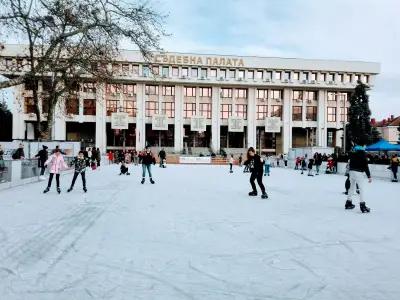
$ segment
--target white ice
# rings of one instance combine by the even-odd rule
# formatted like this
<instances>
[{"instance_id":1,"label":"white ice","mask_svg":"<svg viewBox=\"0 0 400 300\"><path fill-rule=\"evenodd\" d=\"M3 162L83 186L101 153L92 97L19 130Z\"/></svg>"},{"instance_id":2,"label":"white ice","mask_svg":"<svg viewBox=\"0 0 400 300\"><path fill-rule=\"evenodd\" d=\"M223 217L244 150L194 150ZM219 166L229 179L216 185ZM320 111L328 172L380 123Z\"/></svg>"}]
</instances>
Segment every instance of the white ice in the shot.
<instances>
[{"instance_id":1,"label":"white ice","mask_svg":"<svg viewBox=\"0 0 400 300\"><path fill-rule=\"evenodd\" d=\"M366 186L366 201L372 210L370 214L361 214L357 206L353 211L344 211L344 175L321 175L317 177L308 177L293 170L272 169L272 176L263 178L269 194L269 200L246 196L250 189L248 178L237 166L233 174L228 174L228 166L169 166L165 169L153 168L156 185L140 184L140 167L133 167L130 176L118 176L118 166L107 166L95 171L88 171L88 194L82 192L79 177L73 193L65 193L72 175L62 176L62 195L57 195L53 187L49 194L42 194L46 182L27 185L0 192L0 299L12 300L131 299L159 300L199 299L269 299L288 300L313 299L352 300L357 299L400 300L400 185L377 180Z\"/></svg>"}]
</instances>

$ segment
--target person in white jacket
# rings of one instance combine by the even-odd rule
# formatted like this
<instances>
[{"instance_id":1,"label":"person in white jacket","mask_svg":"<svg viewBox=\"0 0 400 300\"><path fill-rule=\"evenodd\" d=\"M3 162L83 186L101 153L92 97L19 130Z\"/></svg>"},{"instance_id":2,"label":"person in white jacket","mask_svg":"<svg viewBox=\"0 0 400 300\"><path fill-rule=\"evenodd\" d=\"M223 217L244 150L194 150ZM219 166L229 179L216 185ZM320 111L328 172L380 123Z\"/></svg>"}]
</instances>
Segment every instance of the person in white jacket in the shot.
<instances>
[{"instance_id":1,"label":"person in white jacket","mask_svg":"<svg viewBox=\"0 0 400 300\"><path fill-rule=\"evenodd\" d=\"M229 160L230 169L230 173L233 173L233 169L234 159L232 154Z\"/></svg>"}]
</instances>

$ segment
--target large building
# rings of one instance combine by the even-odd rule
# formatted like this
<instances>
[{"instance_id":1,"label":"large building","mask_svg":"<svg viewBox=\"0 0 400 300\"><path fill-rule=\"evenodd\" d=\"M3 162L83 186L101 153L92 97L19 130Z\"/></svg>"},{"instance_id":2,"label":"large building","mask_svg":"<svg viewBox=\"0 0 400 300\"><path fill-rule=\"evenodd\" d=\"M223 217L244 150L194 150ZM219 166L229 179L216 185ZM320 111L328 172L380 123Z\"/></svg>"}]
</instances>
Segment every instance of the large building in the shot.
<instances>
[{"instance_id":1,"label":"large building","mask_svg":"<svg viewBox=\"0 0 400 300\"><path fill-rule=\"evenodd\" d=\"M373 87L375 76L380 72L380 64L371 62L303 59L168 53L155 53L151 62L145 61L137 51L122 51L117 63L109 64L108 68L114 72L114 80L106 84L99 84L90 81L78 87L76 92L57 108L53 136L58 140L81 141L88 145L95 145L102 150L119 148L123 146L141 149L146 145L165 148L169 151L207 154L209 149L216 151L223 149L229 152L236 152L253 145L264 152L285 153L292 147L315 146L341 146L343 139L343 126L347 119L349 97L359 79ZM14 110L13 139L34 139L33 122L36 118L32 107L32 84L27 83L16 88ZM8 45L0 52L0 74L10 77L25 70L17 67L23 65L25 59L20 46ZM120 111L127 112L129 116L129 128L123 132L111 128L111 113ZM168 124L166 130L153 130L153 115L165 115ZM274 117L281 119L279 132L267 132L266 127L266 118ZM203 116L206 124L205 131L191 131L191 118ZM242 120L243 130L235 132L228 126L230 118ZM38 83L38 91L45 96L48 84L45 80ZM41 105L44 111L47 104L45 99Z\"/></svg>"}]
</instances>

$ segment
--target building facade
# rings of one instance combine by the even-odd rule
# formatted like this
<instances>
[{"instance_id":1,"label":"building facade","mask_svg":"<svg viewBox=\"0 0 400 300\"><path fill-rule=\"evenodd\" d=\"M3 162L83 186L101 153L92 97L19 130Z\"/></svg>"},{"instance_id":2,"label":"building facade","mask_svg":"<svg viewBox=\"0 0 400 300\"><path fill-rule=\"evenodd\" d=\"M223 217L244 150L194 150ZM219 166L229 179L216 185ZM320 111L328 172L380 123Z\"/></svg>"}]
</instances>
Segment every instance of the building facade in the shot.
<instances>
[{"instance_id":1,"label":"building facade","mask_svg":"<svg viewBox=\"0 0 400 300\"><path fill-rule=\"evenodd\" d=\"M400 128L400 116L396 117L395 118L392 114L389 118L382 120L378 122L377 123L375 119L372 119L371 122L372 126L376 127L379 132L380 133L382 138L386 140L390 143L395 144L400 143L400 133L398 129Z\"/></svg>"},{"instance_id":2,"label":"building facade","mask_svg":"<svg viewBox=\"0 0 400 300\"><path fill-rule=\"evenodd\" d=\"M107 66L113 73L113 80L107 83L86 82L77 87L76 93L70 96L57 107L54 128L55 140L81 141L88 145L94 145L103 151L124 147L141 149L147 145L165 148L170 151L208 154L209 149L216 152L222 149L231 152L241 152L250 145L264 152L285 153L292 147L319 146L342 146L343 136L343 126L347 120L349 97L359 79L372 87L376 76L380 70L380 64L371 62L253 57L168 53L155 53L151 61L145 61L137 51L122 51L117 62ZM35 118L32 105L32 84L26 83L16 88L13 123L13 139L34 139L33 122ZM25 70L17 67L23 65L24 58L18 46L8 45L0 53L0 74L9 77ZM127 112L129 116L129 129L122 131L111 129L111 113L119 111ZM168 130L152 130L152 115L165 115L168 123ZM206 128L203 132L191 131L191 117L203 116L205 120ZM265 119L271 117L280 118L280 132L266 132ZM230 132L228 122L231 117L242 118L244 127L242 132ZM48 84L45 80L38 83L38 90L43 96L42 110L46 111L45 95Z\"/></svg>"}]
</instances>

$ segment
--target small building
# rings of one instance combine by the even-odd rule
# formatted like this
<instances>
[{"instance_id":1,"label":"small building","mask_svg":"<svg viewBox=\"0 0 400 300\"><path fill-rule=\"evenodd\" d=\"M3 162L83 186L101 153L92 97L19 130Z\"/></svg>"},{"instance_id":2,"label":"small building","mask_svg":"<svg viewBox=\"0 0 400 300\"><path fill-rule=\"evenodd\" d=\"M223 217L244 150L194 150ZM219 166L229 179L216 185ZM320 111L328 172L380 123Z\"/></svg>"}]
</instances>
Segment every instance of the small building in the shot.
<instances>
[{"instance_id":1,"label":"small building","mask_svg":"<svg viewBox=\"0 0 400 300\"><path fill-rule=\"evenodd\" d=\"M386 140L390 143L396 144L400 142L400 133L398 129L400 125L400 116L396 117L395 118L392 114L389 118L378 121L378 122L374 119L371 120L372 125L377 128L377 129L380 133L382 138Z\"/></svg>"}]
</instances>

